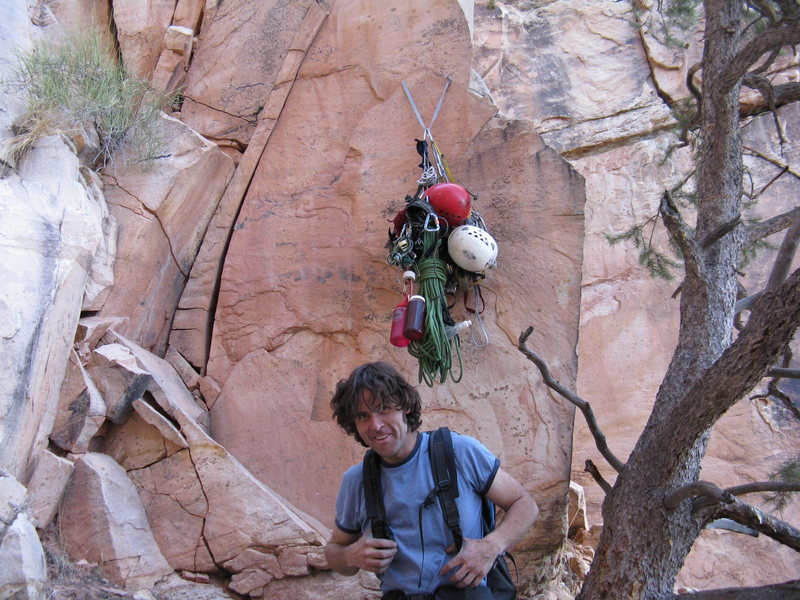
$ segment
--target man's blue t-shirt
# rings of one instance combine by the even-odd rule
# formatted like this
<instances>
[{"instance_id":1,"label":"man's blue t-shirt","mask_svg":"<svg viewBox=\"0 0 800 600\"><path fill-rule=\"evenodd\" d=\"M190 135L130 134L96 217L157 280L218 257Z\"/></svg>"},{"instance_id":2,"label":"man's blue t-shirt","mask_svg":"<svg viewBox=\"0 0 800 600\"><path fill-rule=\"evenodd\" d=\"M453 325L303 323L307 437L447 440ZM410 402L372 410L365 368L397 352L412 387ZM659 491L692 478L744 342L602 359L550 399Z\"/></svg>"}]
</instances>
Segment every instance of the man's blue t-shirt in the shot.
<instances>
[{"instance_id":1,"label":"man's blue t-shirt","mask_svg":"<svg viewBox=\"0 0 800 600\"><path fill-rule=\"evenodd\" d=\"M381 577L382 591L401 590L409 594L434 592L440 585L447 584L452 572L442 577L438 572L453 557L444 551L453 544L453 537L443 518L439 499L426 508L423 504L434 485L428 450L431 433L425 432L418 435L415 448L403 462L391 465L381 462L381 482L386 514L398 551L388 569ZM478 441L471 437L451 432L458 474L459 496L457 501L463 537L477 539L482 538L482 496L490 489L501 462ZM362 464L356 464L345 472L336 503L336 526L349 534L370 534L370 526L366 514L362 475Z\"/></svg>"}]
</instances>

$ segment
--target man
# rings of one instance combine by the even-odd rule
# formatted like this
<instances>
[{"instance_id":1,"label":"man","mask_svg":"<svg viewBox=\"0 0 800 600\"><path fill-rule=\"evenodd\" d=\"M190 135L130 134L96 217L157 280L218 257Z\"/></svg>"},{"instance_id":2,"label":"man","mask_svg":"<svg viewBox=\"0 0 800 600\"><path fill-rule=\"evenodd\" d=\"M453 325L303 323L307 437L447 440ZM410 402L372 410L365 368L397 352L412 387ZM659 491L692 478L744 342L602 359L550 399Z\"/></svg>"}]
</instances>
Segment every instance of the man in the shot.
<instances>
[{"instance_id":1,"label":"man","mask_svg":"<svg viewBox=\"0 0 800 600\"><path fill-rule=\"evenodd\" d=\"M418 432L421 422L421 403L417 391L389 364L378 362L364 364L353 371L347 379L339 382L331 403L334 417L342 428L364 446L371 448L379 456L384 505L393 539L378 539L372 536L366 513L361 464L351 467L344 475L336 505L336 526L324 550L330 566L340 574L353 575L361 569L377 573L381 579L383 598L401 600L405 598L433 598L437 589L448 598L491 598L484 580L498 555L523 538L537 517L538 509L535 501L519 482L499 467L499 460L478 441L468 436L452 434L458 472L459 492L457 503L464 540L461 550L456 554L452 535L436 502L424 502L434 485L428 452L430 434ZM483 494L505 511L505 516L492 532L483 537L481 511Z\"/></svg>"}]
</instances>

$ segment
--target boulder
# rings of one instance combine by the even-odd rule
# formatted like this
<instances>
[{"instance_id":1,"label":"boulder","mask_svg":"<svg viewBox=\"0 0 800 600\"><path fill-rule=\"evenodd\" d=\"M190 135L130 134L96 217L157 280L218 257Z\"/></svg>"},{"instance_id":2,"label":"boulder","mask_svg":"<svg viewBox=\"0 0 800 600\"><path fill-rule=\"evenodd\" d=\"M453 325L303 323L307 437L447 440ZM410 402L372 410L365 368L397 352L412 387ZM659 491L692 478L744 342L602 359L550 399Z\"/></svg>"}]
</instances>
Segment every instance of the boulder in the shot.
<instances>
[{"instance_id":1,"label":"boulder","mask_svg":"<svg viewBox=\"0 0 800 600\"><path fill-rule=\"evenodd\" d=\"M48 580L46 558L35 528L28 515L20 512L9 526L3 526L0 538L0 597L18 600L38 600L43 597L45 584Z\"/></svg>"},{"instance_id":2,"label":"boulder","mask_svg":"<svg viewBox=\"0 0 800 600\"><path fill-rule=\"evenodd\" d=\"M95 349L99 344L104 335L112 328L121 326L128 319L125 317L94 317L82 317L79 321L75 336L75 343L77 351L83 360L87 359L91 351Z\"/></svg>"},{"instance_id":3,"label":"boulder","mask_svg":"<svg viewBox=\"0 0 800 600\"><path fill-rule=\"evenodd\" d=\"M39 453L34 472L28 487L28 503L33 525L38 529L45 529L54 519L58 510L62 497L73 471L73 462L46 450Z\"/></svg>"},{"instance_id":4,"label":"boulder","mask_svg":"<svg viewBox=\"0 0 800 600\"><path fill-rule=\"evenodd\" d=\"M127 349L135 357L136 363L150 375L151 379L148 384L147 389L161 408L171 419L177 419L178 412L183 419L188 419L208 430L208 414L204 407L200 406L186 386L181 377L172 365L166 360L159 357L113 330L109 335Z\"/></svg>"},{"instance_id":5,"label":"boulder","mask_svg":"<svg viewBox=\"0 0 800 600\"><path fill-rule=\"evenodd\" d=\"M174 93L183 87L185 80L185 75L188 68L194 41L192 29L182 26L172 25L165 31L163 49L154 70L152 81L156 88L170 93Z\"/></svg>"},{"instance_id":6,"label":"boulder","mask_svg":"<svg viewBox=\"0 0 800 600\"><path fill-rule=\"evenodd\" d=\"M174 569L213 572L223 563L232 568L241 565L243 571L252 565L247 561L231 561L249 549L261 549L270 554L285 548L321 546L327 535L327 530L296 513L293 508L256 479L195 423L176 412L181 429L189 444L188 449L179 451L162 460L130 473L145 504L154 533ZM291 575L281 571L280 576Z\"/></svg>"},{"instance_id":7,"label":"boulder","mask_svg":"<svg viewBox=\"0 0 800 600\"><path fill-rule=\"evenodd\" d=\"M573 538L579 530L584 530L588 531L590 528L586 512L586 502L583 487L576 483L571 481L569 486L568 505L568 536Z\"/></svg>"},{"instance_id":8,"label":"boulder","mask_svg":"<svg viewBox=\"0 0 800 600\"><path fill-rule=\"evenodd\" d=\"M379 588L376 584L377 580L372 573L367 577L347 577L331 572L317 573L314 577L276 579L267 584L261 591L251 592L251 596L258 598L290 598L298 600L317 600L321 598L345 598L355 600L379 600L381 596Z\"/></svg>"},{"instance_id":9,"label":"boulder","mask_svg":"<svg viewBox=\"0 0 800 600\"><path fill-rule=\"evenodd\" d=\"M24 509L27 490L17 479L4 471L0 471L0 527L10 525Z\"/></svg>"},{"instance_id":10,"label":"boulder","mask_svg":"<svg viewBox=\"0 0 800 600\"><path fill-rule=\"evenodd\" d=\"M173 17L173 26L185 27L192 30L196 30L199 28L205 5L205 0L177 0Z\"/></svg>"},{"instance_id":11,"label":"boulder","mask_svg":"<svg viewBox=\"0 0 800 600\"><path fill-rule=\"evenodd\" d=\"M169 346L165 358L180 376L186 387L191 391L198 390L200 383L200 375L179 351L173 346Z\"/></svg>"},{"instance_id":12,"label":"boulder","mask_svg":"<svg viewBox=\"0 0 800 600\"><path fill-rule=\"evenodd\" d=\"M157 409L141 399L133 402L134 413L121 425L111 425L106 432L102 446L103 452L111 456L126 470L142 468L164 459L187 447L187 443L173 423Z\"/></svg>"},{"instance_id":13,"label":"boulder","mask_svg":"<svg viewBox=\"0 0 800 600\"><path fill-rule=\"evenodd\" d=\"M59 520L62 545L74 560L84 559L97 565L108 579L128 589L150 588L173 573L153 537L147 517L135 487L124 471L110 456L99 453L87 453L76 460L74 473L65 494Z\"/></svg>"},{"instance_id":14,"label":"boulder","mask_svg":"<svg viewBox=\"0 0 800 600\"><path fill-rule=\"evenodd\" d=\"M115 423L123 423L131 413L133 400L140 399L152 381L152 375L147 371L141 368L132 352L126 347L120 344L106 344L95 349L92 353L87 364L86 369L103 398L107 407L107 418Z\"/></svg>"},{"instance_id":15,"label":"boulder","mask_svg":"<svg viewBox=\"0 0 800 600\"><path fill-rule=\"evenodd\" d=\"M108 427L101 442L103 451L127 469L139 492L156 540L173 569L195 572L216 572L222 563L233 573L251 569L240 581L252 575L253 562L244 558L258 549L269 549L264 560L257 561L260 569L266 564L273 564L271 576L279 577L298 576L309 572L308 561L309 547L320 548L329 532L323 526L299 512L255 478L232 456L206 433L206 412L195 401L178 374L169 363L115 332L106 334L114 343L97 348L96 353L111 346L124 348L130 355L129 367L135 366L148 382L144 397L131 401L132 413L122 422Z\"/></svg>"},{"instance_id":16,"label":"boulder","mask_svg":"<svg viewBox=\"0 0 800 600\"><path fill-rule=\"evenodd\" d=\"M106 420L107 406L100 391L85 370L77 353L73 350L70 354L69 361L60 393L58 408L50 437L50 440L64 450L77 454L86 453L92 439Z\"/></svg>"}]
</instances>

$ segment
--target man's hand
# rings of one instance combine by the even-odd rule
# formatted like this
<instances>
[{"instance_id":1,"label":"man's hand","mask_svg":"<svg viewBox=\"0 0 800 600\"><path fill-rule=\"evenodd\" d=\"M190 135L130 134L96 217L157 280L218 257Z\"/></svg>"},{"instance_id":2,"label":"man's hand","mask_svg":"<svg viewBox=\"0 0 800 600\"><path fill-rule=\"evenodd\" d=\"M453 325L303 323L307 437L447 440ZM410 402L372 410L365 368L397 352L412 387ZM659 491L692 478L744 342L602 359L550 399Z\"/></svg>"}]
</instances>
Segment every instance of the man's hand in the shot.
<instances>
[{"instance_id":1,"label":"man's hand","mask_svg":"<svg viewBox=\"0 0 800 600\"><path fill-rule=\"evenodd\" d=\"M495 543L486 538L480 539L474 539L464 538L461 551L442 568L440 574L444 575L451 571L450 581L456 588L478 587L491 569L497 556L502 552L502 548L498 548ZM456 550L452 545L448 552Z\"/></svg>"},{"instance_id":2,"label":"man's hand","mask_svg":"<svg viewBox=\"0 0 800 600\"><path fill-rule=\"evenodd\" d=\"M381 539L343 532L335 526L329 541L324 548L325 555L330 567L335 571L341 574L351 576L356 574L361 569L377 573L383 573L388 567L397 552L397 544L393 540Z\"/></svg>"},{"instance_id":3,"label":"man's hand","mask_svg":"<svg viewBox=\"0 0 800 600\"><path fill-rule=\"evenodd\" d=\"M346 560L349 565L364 570L376 573L381 573L385 572L397 552L397 543L392 540L362 536L359 539L345 547L345 552Z\"/></svg>"}]
</instances>

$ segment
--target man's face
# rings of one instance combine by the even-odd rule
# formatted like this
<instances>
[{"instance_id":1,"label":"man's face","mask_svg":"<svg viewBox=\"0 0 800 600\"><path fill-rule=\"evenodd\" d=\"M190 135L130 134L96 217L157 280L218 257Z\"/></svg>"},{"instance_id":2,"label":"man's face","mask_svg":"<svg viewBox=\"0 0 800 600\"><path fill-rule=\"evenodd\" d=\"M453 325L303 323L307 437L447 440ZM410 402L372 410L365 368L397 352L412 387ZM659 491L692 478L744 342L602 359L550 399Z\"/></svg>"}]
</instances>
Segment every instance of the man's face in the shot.
<instances>
[{"instance_id":1,"label":"man's face","mask_svg":"<svg viewBox=\"0 0 800 600\"><path fill-rule=\"evenodd\" d=\"M358 433L364 442L386 462L392 464L398 463L405 459L415 448L417 432L409 432L404 411L393 405L388 405L382 409L376 405L377 410L372 410L362 396L355 417L355 425ZM364 393L369 400L370 392L365 389Z\"/></svg>"}]
</instances>

